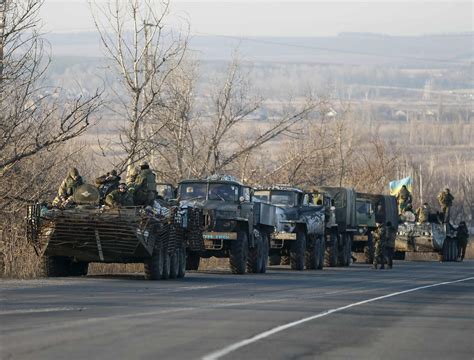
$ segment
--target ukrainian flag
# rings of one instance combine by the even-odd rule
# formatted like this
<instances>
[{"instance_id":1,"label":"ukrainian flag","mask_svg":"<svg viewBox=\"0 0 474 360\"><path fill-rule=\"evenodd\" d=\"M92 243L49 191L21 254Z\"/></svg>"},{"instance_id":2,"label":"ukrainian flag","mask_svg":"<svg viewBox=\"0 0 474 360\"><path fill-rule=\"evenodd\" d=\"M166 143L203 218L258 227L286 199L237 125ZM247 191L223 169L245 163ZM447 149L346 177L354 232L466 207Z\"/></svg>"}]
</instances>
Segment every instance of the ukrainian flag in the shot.
<instances>
[{"instance_id":1,"label":"ukrainian flag","mask_svg":"<svg viewBox=\"0 0 474 360\"><path fill-rule=\"evenodd\" d=\"M389 184L390 191L390 195L395 196L398 194L401 189L403 185L405 185L410 193L412 193L413 185L413 180L411 176L408 176L408 177L398 180L391 181Z\"/></svg>"}]
</instances>

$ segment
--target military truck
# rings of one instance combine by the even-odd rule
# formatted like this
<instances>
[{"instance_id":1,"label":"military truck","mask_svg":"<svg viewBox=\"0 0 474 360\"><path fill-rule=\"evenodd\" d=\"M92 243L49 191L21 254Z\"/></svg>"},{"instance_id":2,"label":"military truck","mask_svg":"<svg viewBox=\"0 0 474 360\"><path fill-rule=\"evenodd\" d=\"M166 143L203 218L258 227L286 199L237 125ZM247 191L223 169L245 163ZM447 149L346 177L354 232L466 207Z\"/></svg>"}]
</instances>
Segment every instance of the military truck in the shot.
<instances>
[{"instance_id":1,"label":"military truck","mask_svg":"<svg viewBox=\"0 0 474 360\"><path fill-rule=\"evenodd\" d=\"M325 225L325 260L324 265L329 267L340 266L350 266L351 260L352 238L357 231L356 212L356 193L354 189L341 187L318 187L311 190L311 194L317 203L321 203L325 205L326 218Z\"/></svg>"},{"instance_id":2,"label":"military truck","mask_svg":"<svg viewBox=\"0 0 474 360\"><path fill-rule=\"evenodd\" d=\"M442 223L438 222L436 216L429 216L430 221L425 223L411 222L406 222L399 224L397 234L395 245L395 250L401 258L404 258L407 252L425 253L437 253L440 261L447 262L457 261L458 248L457 244L456 233L457 228L449 223Z\"/></svg>"},{"instance_id":3,"label":"military truck","mask_svg":"<svg viewBox=\"0 0 474 360\"><path fill-rule=\"evenodd\" d=\"M180 182L178 186L178 196L181 206L185 207L189 205L203 211L200 223L203 229L202 238L202 247L199 248L199 239L187 240L190 245L187 252L187 269L192 270L198 270L200 259L210 257L229 258L230 269L234 274L255 273L265 273L269 250L269 239L276 226L276 207L263 202L257 202L253 197L253 189L241 183L231 176L214 176L201 180L185 180Z\"/></svg>"},{"instance_id":4,"label":"military truck","mask_svg":"<svg viewBox=\"0 0 474 360\"><path fill-rule=\"evenodd\" d=\"M288 186L274 186L255 190L254 197L262 201L271 203L277 207L278 223L276 231L271 236L269 256L272 260L271 264L281 263L272 259L281 259L282 256L289 256L291 269L296 270L313 269L322 269L324 261L324 240L325 210L323 205L312 205L309 200L309 194L305 194L302 190Z\"/></svg>"},{"instance_id":5,"label":"military truck","mask_svg":"<svg viewBox=\"0 0 474 360\"><path fill-rule=\"evenodd\" d=\"M95 186L86 184L79 187L74 194L73 201L64 208L49 208L42 204L28 205L27 222L27 231L28 239L42 259L46 276L52 277L63 276L79 276L87 274L89 263L93 262L110 263L143 263L146 279L155 280L173 278L181 278L185 276L185 252L184 231L192 231L185 221L188 217L189 209L181 209L177 206L161 206L157 203L152 207L132 207L109 209L99 205L99 192Z\"/></svg>"},{"instance_id":6,"label":"military truck","mask_svg":"<svg viewBox=\"0 0 474 360\"><path fill-rule=\"evenodd\" d=\"M371 194L356 192L356 211L357 233L354 235L352 245L352 252L359 253L364 253L364 259L366 263L373 264L374 256L374 245L372 232L376 229L376 222L387 224L389 221L392 227L389 231L396 231L398 224L398 214L396 198L388 195Z\"/></svg>"}]
</instances>

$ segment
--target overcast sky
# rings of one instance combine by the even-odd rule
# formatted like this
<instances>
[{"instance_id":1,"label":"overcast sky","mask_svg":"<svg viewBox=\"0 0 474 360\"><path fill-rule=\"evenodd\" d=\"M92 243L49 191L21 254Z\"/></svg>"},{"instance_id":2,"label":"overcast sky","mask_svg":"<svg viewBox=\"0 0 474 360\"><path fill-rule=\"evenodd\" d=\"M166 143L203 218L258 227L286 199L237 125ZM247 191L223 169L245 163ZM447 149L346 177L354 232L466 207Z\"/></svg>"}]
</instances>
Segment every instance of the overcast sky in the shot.
<instances>
[{"instance_id":1,"label":"overcast sky","mask_svg":"<svg viewBox=\"0 0 474 360\"><path fill-rule=\"evenodd\" d=\"M249 1L225 1L171 0L172 13L169 19L173 27L178 23L172 19L184 18L189 21L192 33L198 35L264 36L326 36L335 35L341 32L369 32L393 35L415 35L433 33L466 32L473 31L473 5L471 1L386 1L382 0L374 1L271 1L267 0ZM45 30L55 32L73 32L94 30L86 0L45 0L42 16Z\"/></svg>"}]
</instances>

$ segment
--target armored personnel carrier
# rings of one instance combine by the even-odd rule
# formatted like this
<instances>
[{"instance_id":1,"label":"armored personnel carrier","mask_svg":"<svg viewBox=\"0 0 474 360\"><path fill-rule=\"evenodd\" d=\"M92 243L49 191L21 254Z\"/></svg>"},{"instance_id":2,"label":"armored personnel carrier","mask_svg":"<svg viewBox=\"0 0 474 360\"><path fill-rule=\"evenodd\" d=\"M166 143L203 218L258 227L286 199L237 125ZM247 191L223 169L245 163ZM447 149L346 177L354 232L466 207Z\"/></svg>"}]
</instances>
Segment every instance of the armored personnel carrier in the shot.
<instances>
[{"instance_id":1,"label":"armored personnel carrier","mask_svg":"<svg viewBox=\"0 0 474 360\"><path fill-rule=\"evenodd\" d=\"M430 222L423 223L411 222L407 222L399 224L395 244L395 250L401 258L404 258L406 252L429 253L434 252L438 254L440 261L447 262L456 261L458 252L456 233L456 228L449 223L438 223L435 218L430 217Z\"/></svg>"},{"instance_id":2,"label":"armored personnel carrier","mask_svg":"<svg viewBox=\"0 0 474 360\"><path fill-rule=\"evenodd\" d=\"M201 180L185 180L180 182L178 188L178 197L182 208L190 207L203 210L200 220L196 215L192 215L192 222L194 227L201 225L203 229L201 238L197 237L195 232L191 233L192 239L187 236L185 241L189 244L187 254L187 269L196 271L199 267L200 258L216 257L221 258L228 258L231 271L236 274L253 273L265 273L267 265L270 235L274 232L276 224L276 207L256 200L253 196L253 189L241 183L231 176L220 175Z\"/></svg>"},{"instance_id":3,"label":"armored personnel carrier","mask_svg":"<svg viewBox=\"0 0 474 360\"><path fill-rule=\"evenodd\" d=\"M299 189L288 186L275 186L256 190L254 197L261 201L268 202L277 207L278 224L275 232L272 234L270 244L270 255L271 259L281 258L283 256L289 256L290 260L290 265L293 270L316 269L322 269L324 261L324 242L325 210L323 205L318 205L310 203L310 196ZM272 260L272 264L277 262Z\"/></svg>"},{"instance_id":4,"label":"armored personnel carrier","mask_svg":"<svg viewBox=\"0 0 474 360\"><path fill-rule=\"evenodd\" d=\"M40 203L28 207L27 222L27 231L28 239L34 247L38 255L42 257L46 276L78 276L87 274L89 262L114 263L144 263L145 278L153 280L185 277L185 248L184 233L192 231L187 221L193 209L181 209L177 206L167 206L156 202L154 207L128 207L109 209L99 205L99 193L96 187L86 184L78 188L71 203L62 208L48 208Z\"/></svg>"}]
</instances>

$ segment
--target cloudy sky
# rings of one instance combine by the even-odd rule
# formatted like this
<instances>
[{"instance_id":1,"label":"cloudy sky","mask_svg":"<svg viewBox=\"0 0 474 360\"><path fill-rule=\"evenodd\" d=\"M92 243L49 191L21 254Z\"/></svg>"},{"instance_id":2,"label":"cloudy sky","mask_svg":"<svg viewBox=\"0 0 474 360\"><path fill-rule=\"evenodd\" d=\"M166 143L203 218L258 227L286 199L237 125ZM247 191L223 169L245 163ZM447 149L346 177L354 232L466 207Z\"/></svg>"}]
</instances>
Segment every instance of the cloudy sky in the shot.
<instances>
[{"instance_id":1,"label":"cloudy sky","mask_svg":"<svg viewBox=\"0 0 474 360\"><path fill-rule=\"evenodd\" d=\"M267 0L247 1L225 1L171 0L171 10L170 23L176 27L182 18L190 22L192 33L198 35L263 36L329 36L344 32L370 32L394 35L415 35L433 33L464 32L473 31L473 5L471 1L420 1L414 0L386 1L382 0L362 1L351 0L341 1L271 1ZM42 16L45 30L53 32L74 32L94 30L86 0L45 0Z\"/></svg>"}]
</instances>

